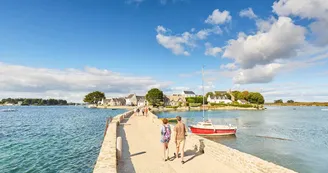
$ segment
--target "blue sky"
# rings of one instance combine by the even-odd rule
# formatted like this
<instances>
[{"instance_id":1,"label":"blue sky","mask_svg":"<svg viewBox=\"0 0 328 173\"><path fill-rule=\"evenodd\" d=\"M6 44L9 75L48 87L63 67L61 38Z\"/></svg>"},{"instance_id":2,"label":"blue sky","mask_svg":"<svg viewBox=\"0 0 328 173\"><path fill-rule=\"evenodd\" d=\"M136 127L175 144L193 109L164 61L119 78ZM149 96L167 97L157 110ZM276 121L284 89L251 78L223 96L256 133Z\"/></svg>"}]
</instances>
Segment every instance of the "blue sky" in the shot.
<instances>
[{"instance_id":1,"label":"blue sky","mask_svg":"<svg viewBox=\"0 0 328 173\"><path fill-rule=\"evenodd\" d=\"M205 91L232 89L258 91L264 94L267 101L278 99L293 99L301 101L327 101L328 92L327 88L328 32L324 29L328 24L328 4L323 0L287 0L273 1L241 0L223 1L201 0L101 0L91 1L87 0L29 1L18 1L2 0L0 4L0 76L0 97L22 97L65 98L72 101L81 101L84 94L95 89L106 92L107 97L122 96L132 93L144 94L150 87L160 87L166 94L179 93L184 89L193 90L201 95L201 66L205 64Z\"/></svg>"}]
</instances>

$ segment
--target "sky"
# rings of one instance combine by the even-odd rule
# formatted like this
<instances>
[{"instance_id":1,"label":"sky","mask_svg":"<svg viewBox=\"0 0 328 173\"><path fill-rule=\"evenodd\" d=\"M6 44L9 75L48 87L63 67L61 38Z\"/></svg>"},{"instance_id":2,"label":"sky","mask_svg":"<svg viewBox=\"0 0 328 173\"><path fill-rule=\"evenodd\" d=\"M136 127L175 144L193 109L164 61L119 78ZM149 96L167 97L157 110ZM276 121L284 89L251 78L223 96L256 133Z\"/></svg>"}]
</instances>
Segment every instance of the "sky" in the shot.
<instances>
[{"instance_id":1,"label":"sky","mask_svg":"<svg viewBox=\"0 0 328 173\"><path fill-rule=\"evenodd\" d=\"M99 90L106 93L106 98L126 96L132 92L143 96L150 88L159 88L166 94L180 93L184 90L191 90L198 94L202 94L202 68L204 64L204 91L245 90L262 93L267 103L279 99L301 101L328 101L328 0L267 0L263 1L253 0L139 0L49 0L19 1L1 0L0 8L0 98L16 98L20 97L37 98L59 98L74 102L82 102L84 95L92 91Z\"/></svg>"}]
</instances>

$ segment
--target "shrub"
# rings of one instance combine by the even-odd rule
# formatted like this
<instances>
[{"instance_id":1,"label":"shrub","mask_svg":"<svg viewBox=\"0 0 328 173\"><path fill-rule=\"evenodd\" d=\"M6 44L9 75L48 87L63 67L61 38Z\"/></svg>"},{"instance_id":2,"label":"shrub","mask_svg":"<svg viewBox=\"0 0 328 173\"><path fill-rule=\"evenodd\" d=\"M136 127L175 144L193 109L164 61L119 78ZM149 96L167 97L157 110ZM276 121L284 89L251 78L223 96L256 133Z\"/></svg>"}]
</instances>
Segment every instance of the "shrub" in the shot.
<instances>
[{"instance_id":1,"label":"shrub","mask_svg":"<svg viewBox=\"0 0 328 173\"><path fill-rule=\"evenodd\" d=\"M189 106L192 107L197 107L203 105L200 103L189 103Z\"/></svg>"},{"instance_id":2,"label":"shrub","mask_svg":"<svg viewBox=\"0 0 328 173\"><path fill-rule=\"evenodd\" d=\"M171 108L176 109L180 106L166 106L166 108Z\"/></svg>"}]
</instances>

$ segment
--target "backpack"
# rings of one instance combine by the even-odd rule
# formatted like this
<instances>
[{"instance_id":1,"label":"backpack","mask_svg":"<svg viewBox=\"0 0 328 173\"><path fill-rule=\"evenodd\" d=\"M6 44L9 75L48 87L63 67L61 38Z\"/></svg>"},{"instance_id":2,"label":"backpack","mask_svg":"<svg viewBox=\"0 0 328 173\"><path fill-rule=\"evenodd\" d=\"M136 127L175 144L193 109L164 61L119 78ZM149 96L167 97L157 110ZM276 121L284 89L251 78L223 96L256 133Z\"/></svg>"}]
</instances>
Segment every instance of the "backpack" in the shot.
<instances>
[{"instance_id":1,"label":"backpack","mask_svg":"<svg viewBox=\"0 0 328 173\"><path fill-rule=\"evenodd\" d=\"M170 140L171 135L171 131L170 126L166 127L165 125L164 127L164 140L168 141L169 140Z\"/></svg>"}]
</instances>

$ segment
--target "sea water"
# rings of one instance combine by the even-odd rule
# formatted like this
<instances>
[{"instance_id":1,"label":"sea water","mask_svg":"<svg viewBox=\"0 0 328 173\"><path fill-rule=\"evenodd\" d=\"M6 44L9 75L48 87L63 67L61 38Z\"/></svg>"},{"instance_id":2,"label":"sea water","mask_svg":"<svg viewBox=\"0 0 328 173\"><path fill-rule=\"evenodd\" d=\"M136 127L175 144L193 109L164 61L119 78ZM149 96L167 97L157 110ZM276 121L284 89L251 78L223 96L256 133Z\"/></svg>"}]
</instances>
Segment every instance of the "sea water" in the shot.
<instances>
[{"instance_id":1,"label":"sea water","mask_svg":"<svg viewBox=\"0 0 328 173\"><path fill-rule=\"evenodd\" d=\"M46 107L48 106L6 107L1 106L0 109L17 109L17 112L0 112L0 173L23 173L27 172L32 173L53 173L57 172L68 173L75 173L92 172L93 168L98 156L102 142L107 117L116 115L124 112L127 110L93 109L84 108L81 106L60 106Z\"/></svg>"},{"instance_id":2,"label":"sea water","mask_svg":"<svg viewBox=\"0 0 328 173\"><path fill-rule=\"evenodd\" d=\"M232 124L238 127L236 136L209 138L212 140L228 146L261 158L268 161L272 162L302 173L328 173L328 112L321 109L327 109L327 107L267 107L267 110L260 111L240 110L205 111L205 119L210 118L214 124ZM202 120L203 111L191 111L187 112L168 112L156 113L160 117L173 117L180 115L187 124L192 124Z\"/></svg>"}]
</instances>

